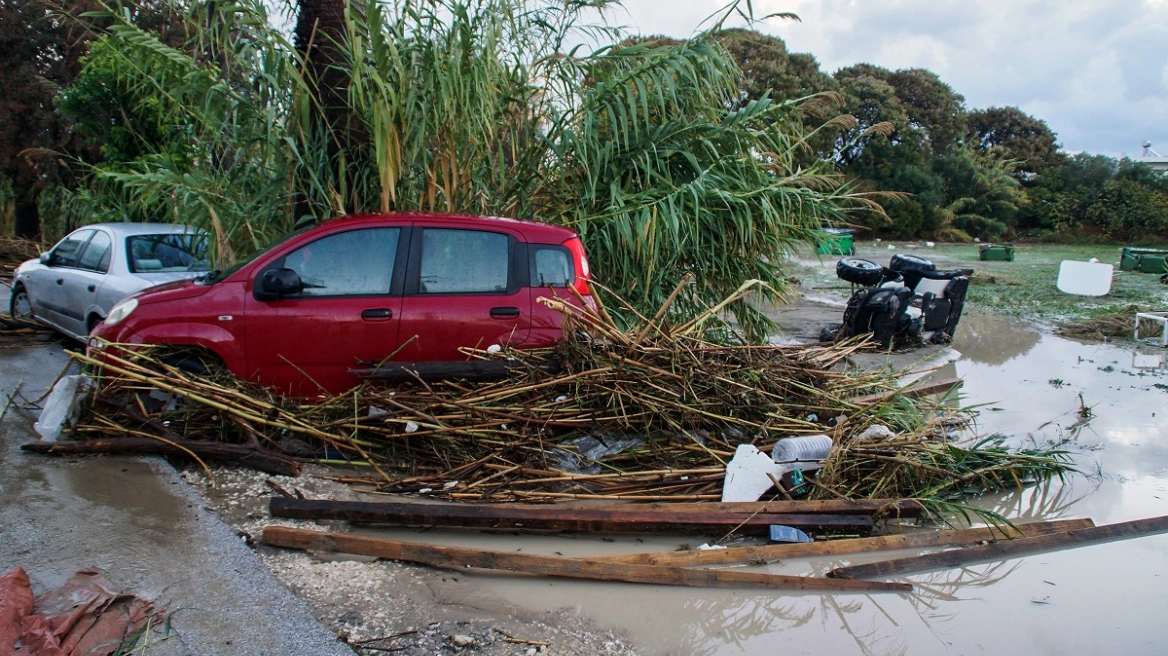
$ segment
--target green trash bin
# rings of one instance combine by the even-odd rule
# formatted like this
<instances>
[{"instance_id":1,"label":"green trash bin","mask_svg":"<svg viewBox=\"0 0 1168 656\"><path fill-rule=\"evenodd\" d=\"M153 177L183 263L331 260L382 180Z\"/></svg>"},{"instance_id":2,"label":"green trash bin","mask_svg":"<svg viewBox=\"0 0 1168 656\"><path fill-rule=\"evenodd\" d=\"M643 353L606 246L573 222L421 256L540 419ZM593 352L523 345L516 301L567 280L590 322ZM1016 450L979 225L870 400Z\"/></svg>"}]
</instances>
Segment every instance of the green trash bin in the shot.
<instances>
[{"instance_id":1,"label":"green trash bin","mask_svg":"<svg viewBox=\"0 0 1168 656\"><path fill-rule=\"evenodd\" d=\"M979 259L982 261L1014 261L1014 248L1012 244L982 244L979 249Z\"/></svg>"},{"instance_id":2,"label":"green trash bin","mask_svg":"<svg viewBox=\"0 0 1168 656\"><path fill-rule=\"evenodd\" d=\"M1163 273L1167 270L1165 265L1168 260L1168 250L1145 248L1123 247L1121 254L1121 270L1146 272L1151 273Z\"/></svg>"},{"instance_id":3,"label":"green trash bin","mask_svg":"<svg viewBox=\"0 0 1168 656\"><path fill-rule=\"evenodd\" d=\"M837 228L823 228L817 239L817 253L821 255L855 255L853 230Z\"/></svg>"}]
</instances>

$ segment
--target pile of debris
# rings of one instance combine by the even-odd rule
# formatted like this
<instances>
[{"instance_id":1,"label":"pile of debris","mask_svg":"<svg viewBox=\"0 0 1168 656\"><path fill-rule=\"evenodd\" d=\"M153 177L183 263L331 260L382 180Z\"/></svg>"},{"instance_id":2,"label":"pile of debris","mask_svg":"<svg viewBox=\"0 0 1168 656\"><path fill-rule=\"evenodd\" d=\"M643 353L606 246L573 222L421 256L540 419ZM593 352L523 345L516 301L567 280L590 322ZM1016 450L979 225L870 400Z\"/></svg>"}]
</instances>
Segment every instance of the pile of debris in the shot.
<instances>
[{"instance_id":1,"label":"pile of debris","mask_svg":"<svg viewBox=\"0 0 1168 656\"><path fill-rule=\"evenodd\" d=\"M304 461L364 467L368 475L345 473L338 478L376 492L480 501L591 499L686 502L721 500L728 465L743 444L767 453L792 436L825 435L831 444L820 470L797 484L777 486L779 497L805 496L810 499L921 498L931 509L967 495L1020 487L1071 471L1069 455L1059 450L1014 450L995 440L960 444L970 413L912 397L914 391L898 388L896 372L848 370L845 359L866 345L861 339L828 345L760 346L715 342L703 329L734 297L681 327L664 322L669 304L628 331L617 327L602 306L595 311L543 299L564 314L566 339L553 349L467 351L468 358L499 364L508 374L495 382L429 381L399 364L368 371L371 378L409 378L392 386L371 383L348 393L304 406L229 376L193 377L165 364L148 349L108 354L103 363L78 353L73 356L92 367L99 383L74 432L86 442L33 443L25 448L45 453L152 452L227 460L279 474L294 473Z\"/></svg>"},{"instance_id":2,"label":"pile of debris","mask_svg":"<svg viewBox=\"0 0 1168 656\"><path fill-rule=\"evenodd\" d=\"M41 250L39 242L20 238L0 236L0 281L11 282L14 270L22 263L27 260L37 258Z\"/></svg>"}]
</instances>

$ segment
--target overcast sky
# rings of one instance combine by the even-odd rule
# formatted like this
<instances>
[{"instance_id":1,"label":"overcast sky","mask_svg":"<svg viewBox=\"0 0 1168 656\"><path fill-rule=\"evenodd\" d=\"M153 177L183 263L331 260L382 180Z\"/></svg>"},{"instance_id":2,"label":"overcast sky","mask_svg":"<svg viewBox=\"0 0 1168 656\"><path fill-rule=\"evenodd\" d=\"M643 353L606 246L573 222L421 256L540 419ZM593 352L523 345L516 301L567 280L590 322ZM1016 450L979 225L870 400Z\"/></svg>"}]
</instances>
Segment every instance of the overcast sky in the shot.
<instances>
[{"instance_id":1,"label":"overcast sky","mask_svg":"<svg viewBox=\"0 0 1168 656\"><path fill-rule=\"evenodd\" d=\"M1012 105L1047 121L1066 150L1140 157L1142 140L1149 139L1160 153L1168 157L1168 0L812 0L754 0L755 15L790 11L800 16L802 23L773 19L755 28L783 38L792 52L812 52L827 73L863 61L890 68L921 67L934 71L964 97L969 108ZM686 36L727 0L625 0L625 10L609 18L635 33Z\"/></svg>"}]
</instances>

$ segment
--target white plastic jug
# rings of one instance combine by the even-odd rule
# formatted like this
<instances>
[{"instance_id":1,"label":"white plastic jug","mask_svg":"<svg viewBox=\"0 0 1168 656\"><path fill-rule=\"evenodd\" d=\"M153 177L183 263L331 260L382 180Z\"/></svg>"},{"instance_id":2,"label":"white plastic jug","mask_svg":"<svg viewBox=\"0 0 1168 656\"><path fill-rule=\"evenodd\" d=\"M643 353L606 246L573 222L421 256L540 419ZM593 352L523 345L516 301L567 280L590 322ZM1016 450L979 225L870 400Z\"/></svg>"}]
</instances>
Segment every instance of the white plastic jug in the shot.
<instances>
[{"instance_id":1,"label":"white plastic jug","mask_svg":"<svg viewBox=\"0 0 1168 656\"><path fill-rule=\"evenodd\" d=\"M822 466L822 461L828 457L832 447L832 440L828 435L819 434L807 436L792 437L781 439L776 443L772 451L772 460L777 464L786 466L782 468L788 471L798 469L807 470L816 469Z\"/></svg>"}]
</instances>

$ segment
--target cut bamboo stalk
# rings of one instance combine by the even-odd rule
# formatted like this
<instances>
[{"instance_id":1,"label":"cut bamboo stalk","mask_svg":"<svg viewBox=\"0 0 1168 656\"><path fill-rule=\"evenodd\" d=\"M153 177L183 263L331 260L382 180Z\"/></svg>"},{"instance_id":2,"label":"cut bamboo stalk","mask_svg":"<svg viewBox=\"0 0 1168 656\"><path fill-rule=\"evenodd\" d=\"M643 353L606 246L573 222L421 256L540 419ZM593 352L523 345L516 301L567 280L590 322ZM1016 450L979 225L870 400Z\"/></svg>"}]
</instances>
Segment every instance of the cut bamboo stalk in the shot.
<instances>
[{"instance_id":1,"label":"cut bamboo stalk","mask_svg":"<svg viewBox=\"0 0 1168 656\"><path fill-rule=\"evenodd\" d=\"M1168 532L1168 516L1157 517L1023 538L905 558L837 568L829 572L828 576L844 579L860 579L961 566L967 564L1010 559L1014 557L1134 538Z\"/></svg>"},{"instance_id":2,"label":"cut bamboo stalk","mask_svg":"<svg viewBox=\"0 0 1168 656\"><path fill-rule=\"evenodd\" d=\"M771 524L783 524L803 528L837 530L872 530L872 517L864 514L727 512L639 510L637 506L607 506L602 508L555 505L499 505L396 503L291 499L272 497L269 507L272 516L299 519L327 519L399 525L546 531L726 533L732 530L742 534L765 534Z\"/></svg>"},{"instance_id":3,"label":"cut bamboo stalk","mask_svg":"<svg viewBox=\"0 0 1168 656\"><path fill-rule=\"evenodd\" d=\"M377 557L447 568L478 568L568 578L634 583L700 587L757 587L832 592L911 592L910 584L825 579L812 577L718 570L681 568L594 562L587 560L416 543L338 533L329 533L279 526L266 526L261 539L267 545L287 548L322 551L332 551Z\"/></svg>"},{"instance_id":4,"label":"cut bamboo stalk","mask_svg":"<svg viewBox=\"0 0 1168 656\"><path fill-rule=\"evenodd\" d=\"M901 549L968 545L985 541L1036 536L1066 530L1087 528L1095 526L1090 519L1068 519L1036 522L1016 525L1016 529L990 527L922 532L862 538L789 544L774 544L720 549L664 552L590 557L592 561L603 562L675 566L722 564L786 558L807 558Z\"/></svg>"}]
</instances>

